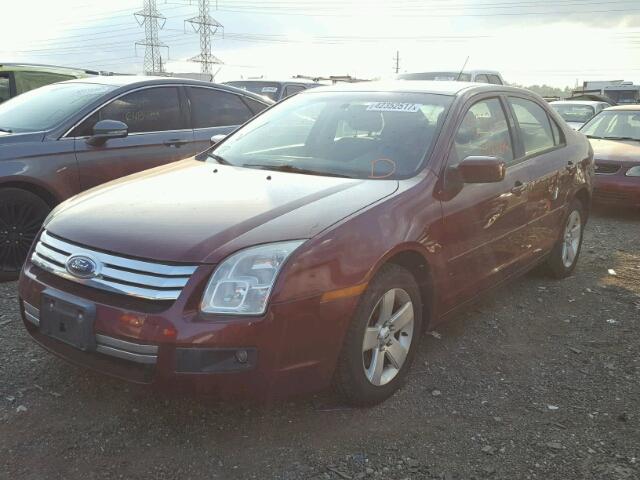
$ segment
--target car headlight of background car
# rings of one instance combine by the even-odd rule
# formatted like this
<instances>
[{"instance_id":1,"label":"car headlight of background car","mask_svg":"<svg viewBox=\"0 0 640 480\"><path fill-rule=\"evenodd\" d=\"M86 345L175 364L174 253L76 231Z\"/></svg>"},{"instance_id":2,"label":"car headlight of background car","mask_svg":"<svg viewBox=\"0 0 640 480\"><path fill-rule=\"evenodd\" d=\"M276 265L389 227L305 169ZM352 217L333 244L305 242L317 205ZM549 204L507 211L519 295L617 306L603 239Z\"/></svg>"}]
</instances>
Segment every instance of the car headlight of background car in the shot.
<instances>
[{"instance_id":1,"label":"car headlight of background car","mask_svg":"<svg viewBox=\"0 0 640 480\"><path fill-rule=\"evenodd\" d=\"M625 175L631 177L640 177L640 164L639 166L635 166L630 168L626 173Z\"/></svg>"},{"instance_id":2,"label":"car headlight of background car","mask_svg":"<svg viewBox=\"0 0 640 480\"><path fill-rule=\"evenodd\" d=\"M302 244L305 240L295 240L261 245L244 249L228 257L217 267L206 288L201 305L201 311L207 313L242 315L259 315L265 312L271 291L281 267L294 250Z\"/></svg>"}]
</instances>

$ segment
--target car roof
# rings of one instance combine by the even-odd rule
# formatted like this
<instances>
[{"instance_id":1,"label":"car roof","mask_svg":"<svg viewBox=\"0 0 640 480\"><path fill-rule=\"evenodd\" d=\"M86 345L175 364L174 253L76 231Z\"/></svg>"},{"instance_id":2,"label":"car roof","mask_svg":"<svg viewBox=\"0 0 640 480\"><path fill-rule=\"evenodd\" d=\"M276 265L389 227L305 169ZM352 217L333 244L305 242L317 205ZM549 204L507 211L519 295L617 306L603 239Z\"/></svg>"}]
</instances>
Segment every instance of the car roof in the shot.
<instances>
[{"instance_id":1,"label":"car roof","mask_svg":"<svg viewBox=\"0 0 640 480\"><path fill-rule=\"evenodd\" d=\"M286 80L278 79L268 79L242 79L228 80L221 83L225 84L238 82L249 83L276 83L281 84L290 83L310 85L318 85L318 83L310 80L304 79L284 79Z\"/></svg>"},{"instance_id":2,"label":"car roof","mask_svg":"<svg viewBox=\"0 0 640 480\"><path fill-rule=\"evenodd\" d=\"M640 111L640 104L630 104L628 105L622 105L614 106L604 109L607 111Z\"/></svg>"},{"instance_id":3,"label":"car roof","mask_svg":"<svg viewBox=\"0 0 640 480\"><path fill-rule=\"evenodd\" d=\"M144 76L132 75L114 75L112 76L100 76L69 80L59 83L88 83L104 85L110 85L119 88L129 86L135 87L140 86L154 85L173 84L201 86L205 86L209 87L214 86L229 92L240 93L246 96L261 100L263 103L272 104L272 100L266 99L262 96L230 86L199 80L176 77Z\"/></svg>"},{"instance_id":4,"label":"car roof","mask_svg":"<svg viewBox=\"0 0 640 480\"><path fill-rule=\"evenodd\" d=\"M567 104L586 105L595 106L606 102L602 101L580 100L560 100L556 101L550 102L550 104Z\"/></svg>"},{"instance_id":5,"label":"car roof","mask_svg":"<svg viewBox=\"0 0 640 480\"><path fill-rule=\"evenodd\" d=\"M301 94L310 94L326 92L395 92L418 93L428 93L446 95L457 95L464 91L476 90L481 91L505 91L522 92L523 89L501 85L497 85L471 82L449 81L426 81L416 80L414 81L400 80L395 81L381 82L368 82L346 83L337 84L332 86L323 86L301 92Z\"/></svg>"}]
</instances>

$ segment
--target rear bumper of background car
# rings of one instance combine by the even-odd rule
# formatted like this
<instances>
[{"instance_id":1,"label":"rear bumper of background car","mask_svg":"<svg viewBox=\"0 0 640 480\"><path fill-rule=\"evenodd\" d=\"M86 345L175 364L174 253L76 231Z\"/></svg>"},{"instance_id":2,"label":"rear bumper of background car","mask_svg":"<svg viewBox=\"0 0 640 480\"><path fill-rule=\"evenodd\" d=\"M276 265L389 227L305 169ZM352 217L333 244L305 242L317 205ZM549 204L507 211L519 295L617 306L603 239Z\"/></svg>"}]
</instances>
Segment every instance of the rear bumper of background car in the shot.
<instances>
[{"instance_id":1,"label":"rear bumper of background car","mask_svg":"<svg viewBox=\"0 0 640 480\"><path fill-rule=\"evenodd\" d=\"M27 262L21 276L19 290L24 325L35 341L46 349L72 363L132 382L152 385L164 390L202 392L224 398L245 397L263 399L316 391L329 385L341 347L343 335L357 301L357 297L322 303L319 296L271 305L265 315L258 317L221 317L203 318L189 297L199 296L196 278L191 292L184 291L186 300L179 300L160 308L151 308L142 303L131 302L121 295L107 293L60 278ZM95 306L95 319L92 331L96 342L85 351L57 339L44 332L39 320L43 307L42 298L45 291L76 297Z\"/></svg>"},{"instance_id":2,"label":"rear bumper of background car","mask_svg":"<svg viewBox=\"0 0 640 480\"><path fill-rule=\"evenodd\" d=\"M594 192L593 198L595 203L605 205L611 205L635 208L640 206L640 177L630 177L620 174L618 175L595 175Z\"/></svg>"}]
</instances>

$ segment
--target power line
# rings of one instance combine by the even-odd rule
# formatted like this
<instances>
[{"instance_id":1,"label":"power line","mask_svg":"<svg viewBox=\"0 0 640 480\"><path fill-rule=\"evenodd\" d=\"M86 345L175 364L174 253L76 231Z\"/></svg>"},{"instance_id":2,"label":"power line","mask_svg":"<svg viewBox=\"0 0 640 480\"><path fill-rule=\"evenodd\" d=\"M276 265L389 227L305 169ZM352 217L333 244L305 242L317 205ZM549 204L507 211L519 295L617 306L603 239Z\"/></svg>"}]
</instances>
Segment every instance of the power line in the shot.
<instances>
[{"instance_id":1,"label":"power line","mask_svg":"<svg viewBox=\"0 0 640 480\"><path fill-rule=\"evenodd\" d=\"M134 14L134 15L140 26L144 26L145 30L145 40L136 42L135 45L145 45L144 72L149 75L162 74L164 71L161 53L161 48L169 48L164 44L159 41L158 33L159 29L162 29L167 19L157 11L156 0L144 0L144 5L143 10Z\"/></svg>"},{"instance_id":2,"label":"power line","mask_svg":"<svg viewBox=\"0 0 640 480\"><path fill-rule=\"evenodd\" d=\"M194 30L199 33L200 45L200 54L189 59L190 61L200 63L202 73L212 74L213 65L220 64L223 62L211 53L211 44L212 38L219 28L223 28L219 22L210 16L209 12L210 4L209 0L198 0L199 12L198 16L185 21L191 24Z\"/></svg>"}]
</instances>

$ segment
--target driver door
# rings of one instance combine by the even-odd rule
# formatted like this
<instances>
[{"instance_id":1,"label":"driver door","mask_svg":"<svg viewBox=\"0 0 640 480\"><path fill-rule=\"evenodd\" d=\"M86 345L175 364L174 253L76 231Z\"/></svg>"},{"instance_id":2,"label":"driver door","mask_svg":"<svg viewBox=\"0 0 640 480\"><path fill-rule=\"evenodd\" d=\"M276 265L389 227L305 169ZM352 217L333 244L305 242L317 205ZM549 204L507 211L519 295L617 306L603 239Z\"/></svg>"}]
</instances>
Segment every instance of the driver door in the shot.
<instances>
[{"instance_id":1,"label":"driver door","mask_svg":"<svg viewBox=\"0 0 640 480\"><path fill-rule=\"evenodd\" d=\"M478 100L467 108L460 121L449 152L445 183L455 174L455 165L470 156L489 156L501 158L506 164L505 178L501 182L491 183L463 184L442 202L445 242L444 246L449 277L447 288L443 289L445 311L473 297L478 293L492 286L516 270L527 249L527 210L530 176L527 164L516 160L513 122L502 98L494 96Z\"/></svg>"},{"instance_id":2,"label":"driver door","mask_svg":"<svg viewBox=\"0 0 640 480\"><path fill-rule=\"evenodd\" d=\"M191 156L190 146L193 142L193 134L183 109L179 88L175 86L159 86L140 89L121 96L111 101L89 117L70 134L75 137L75 152L78 165L80 188L84 190L108 181L143 170L182 159ZM94 146L85 141L92 134L93 124L105 119L121 121L128 125L128 137L109 139L104 145Z\"/></svg>"}]
</instances>

